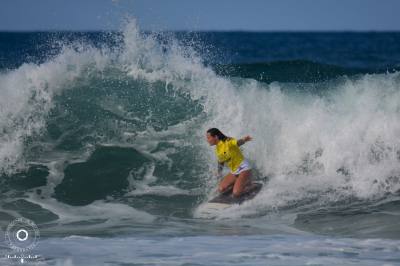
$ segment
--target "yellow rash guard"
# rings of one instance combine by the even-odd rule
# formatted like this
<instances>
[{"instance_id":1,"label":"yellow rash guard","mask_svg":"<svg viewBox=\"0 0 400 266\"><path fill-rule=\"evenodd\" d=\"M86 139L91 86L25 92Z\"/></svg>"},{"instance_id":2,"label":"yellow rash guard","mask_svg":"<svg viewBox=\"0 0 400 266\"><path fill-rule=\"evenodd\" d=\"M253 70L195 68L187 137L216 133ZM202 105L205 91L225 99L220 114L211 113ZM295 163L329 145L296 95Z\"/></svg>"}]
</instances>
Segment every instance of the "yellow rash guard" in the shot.
<instances>
[{"instance_id":1,"label":"yellow rash guard","mask_svg":"<svg viewBox=\"0 0 400 266\"><path fill-rule=\"evenodd\" d=\"M244 159L244 158L235 138L227 138L227 139L223 141L221 140L217 143L216 148L216 153L218 160L219 163L227 163L227 166L232 170L230 171L235 172Z\"/></svg>"}]
</instances>

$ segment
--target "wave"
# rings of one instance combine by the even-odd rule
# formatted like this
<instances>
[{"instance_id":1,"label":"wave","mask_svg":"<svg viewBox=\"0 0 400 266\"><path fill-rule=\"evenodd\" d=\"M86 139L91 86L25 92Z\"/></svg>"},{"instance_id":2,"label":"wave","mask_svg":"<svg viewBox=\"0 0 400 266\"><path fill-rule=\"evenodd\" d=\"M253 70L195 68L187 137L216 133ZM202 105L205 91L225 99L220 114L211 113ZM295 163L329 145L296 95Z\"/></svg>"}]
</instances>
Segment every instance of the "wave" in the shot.
<instances>
[{"instance_id":1,"label":"wave","mask_svg":"<svg viewBox=\"0 0 400 266\"><path fill-rule=\"evenodd\" d=\"M198 205L212 195L217 182L210 174L216 165L212 147L207 146L203 136L209 127L218 127L229 136L240 137L248 133L255 139L243 147L245 155L254 166L256 177L267 183L256 198L219 217L232 219L245 216L263 216L272 211L289 209L299 211L298 207L329 206L355 198L362 201L377 200L398 194L400 189L399 145L400 73L365 74L330 79L339 75L353 73L336 67L300 61L265 64L242 65L235 70L220 70L205 66L202 57L189 46L183 46L174 38L142 34L133 21L125 26L119 46L115 49L97 48L87 44L66 45L59 54L42 64L25 64L16 69L0 74L0 158L1 182L8 194L1 197L7 201L25 200L23 195L35 200L35 205L45 201L49 210L56 200L75 209L104 201L123 203L153 215L173 213L181 218L193 215ZM298 79L289 72L301 73L300 69L310 70ZM41 177L37 184L24 177L32 175ZM254 78L265 71L270 75L264 79ZM46 221L63 217L48 214ZM3 206L2 213L16 215ZM18 185L27 188L26 192L18 191Z\"/></svg>"}]
</instances>

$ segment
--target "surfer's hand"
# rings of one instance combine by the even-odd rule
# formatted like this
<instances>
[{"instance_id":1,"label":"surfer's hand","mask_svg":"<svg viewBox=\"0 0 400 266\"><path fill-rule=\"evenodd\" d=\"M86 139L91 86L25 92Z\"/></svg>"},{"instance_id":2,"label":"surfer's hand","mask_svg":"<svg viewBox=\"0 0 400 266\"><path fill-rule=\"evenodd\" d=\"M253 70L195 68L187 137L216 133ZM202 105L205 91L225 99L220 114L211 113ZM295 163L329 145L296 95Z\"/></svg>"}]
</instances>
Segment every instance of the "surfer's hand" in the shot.
<instances>
[{"instance_id":1,"label":"surfer's hand","mask_svg":"<svg viewBox=\"0 0 400 266\"><path fill-rule=\"evenodd\" d=\"M238 146L240 146L249 141L252 140L252 137L248 135L244 137L243 138L238 140L237 142Z\"/></svg>"},{"instance_id":2,"label":"surfer's hand","mask_svg":"<svg viewBox=\"0 0 400 266\"><path fill-rule=\"evenodd\" d=\"M242 139L246 142L253 140L252 139L252 137L248 135L246 136Z\"/></svg>"}]
</instances>

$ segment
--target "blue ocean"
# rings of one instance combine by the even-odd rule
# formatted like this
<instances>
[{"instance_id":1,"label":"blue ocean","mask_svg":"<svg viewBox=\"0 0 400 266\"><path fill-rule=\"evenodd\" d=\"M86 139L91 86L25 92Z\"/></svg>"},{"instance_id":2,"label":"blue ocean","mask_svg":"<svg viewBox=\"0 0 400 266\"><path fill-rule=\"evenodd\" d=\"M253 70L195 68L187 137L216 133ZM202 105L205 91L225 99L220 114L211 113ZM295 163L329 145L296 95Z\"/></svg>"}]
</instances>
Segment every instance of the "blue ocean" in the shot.
<instances>
[{"instance_id":1,"label":"blue ocean","mask_svg":"<svg viewBox=\"0 0 400 266\"><path fill-rule=\"evenodd\" d=\"M400 32L144 32L131 20L117 32L1 32L0 38L0 265L197 265L400 265ZM210 217L202 215L201 208L215 195L219 179L213 175L217 166L214 150L206 141L206 130L215 126L227 135L238 138L251 134L254 139L241 148L253 168L253 179L263 184L263 188L255 198L221 211ZM30 249L18 250L10 242L11 223L19 217L34 222L40 235ZM33 236L28 227L22 227L21 242Z\"/></svg>"}]
</instances>

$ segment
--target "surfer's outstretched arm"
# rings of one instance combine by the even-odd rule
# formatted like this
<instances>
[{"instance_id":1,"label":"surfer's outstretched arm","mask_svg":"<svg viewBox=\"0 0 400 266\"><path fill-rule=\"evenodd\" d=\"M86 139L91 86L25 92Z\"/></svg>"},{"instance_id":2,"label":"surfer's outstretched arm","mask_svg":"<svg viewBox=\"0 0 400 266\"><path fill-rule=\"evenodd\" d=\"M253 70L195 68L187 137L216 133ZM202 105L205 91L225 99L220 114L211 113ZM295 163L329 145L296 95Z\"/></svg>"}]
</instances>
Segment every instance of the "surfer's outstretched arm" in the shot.
<instances>
[{"instance_id":1,"label":"surfer's outstretched arm","mask_svg":"<svg viewBox=\"0 0 400 266\"><path fill-rule=\"evenodd\" d=\"M237 141L237 145L240 146L249 141L252 140L252 137L248 135L246 136L245 137L238 140Z\"/></svg>"}]
</instances>

